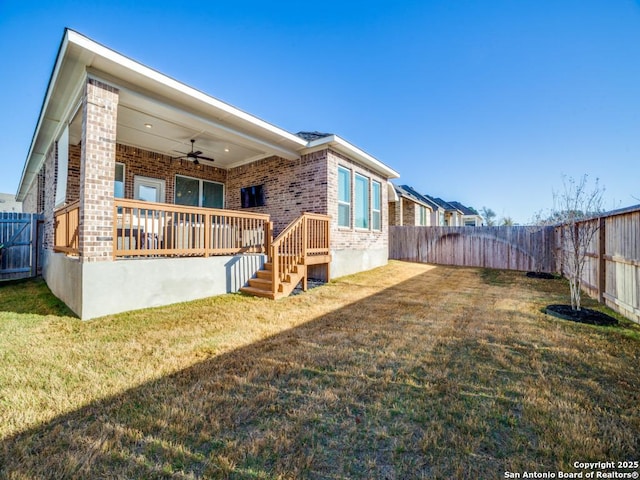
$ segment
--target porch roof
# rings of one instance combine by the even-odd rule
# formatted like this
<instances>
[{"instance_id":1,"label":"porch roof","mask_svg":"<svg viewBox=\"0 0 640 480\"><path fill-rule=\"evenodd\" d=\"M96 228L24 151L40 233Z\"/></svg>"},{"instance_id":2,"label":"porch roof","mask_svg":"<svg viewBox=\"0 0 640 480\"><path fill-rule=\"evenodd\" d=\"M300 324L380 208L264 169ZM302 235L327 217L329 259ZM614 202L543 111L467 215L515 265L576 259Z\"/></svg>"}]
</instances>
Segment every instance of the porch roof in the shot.
<instances>
[{"instance_id":1,"label":"porch roof","mask_svg":"<svg viewBox=\"0 0 640 480\"><path fill-rule=\"evenodd\" d=\"M116 86L119 92L116 142L176 157L191 150L191 139L195 139L195 149L202 151L204 156L216 159L214 165L221 168L231 168L272 156L293 160L321 145L338 149L391 178L396 178L398 174L378 160L334 135L314 141L301 138L148 67L106 47L70 29L66 28L57 56L24 167L17 196L22 201L43 164L46 153L65 127L69 124L69 142L77 145L81 139L82 116L81 112L83 88L88 77Z\"/></svg>"}]
</instances>

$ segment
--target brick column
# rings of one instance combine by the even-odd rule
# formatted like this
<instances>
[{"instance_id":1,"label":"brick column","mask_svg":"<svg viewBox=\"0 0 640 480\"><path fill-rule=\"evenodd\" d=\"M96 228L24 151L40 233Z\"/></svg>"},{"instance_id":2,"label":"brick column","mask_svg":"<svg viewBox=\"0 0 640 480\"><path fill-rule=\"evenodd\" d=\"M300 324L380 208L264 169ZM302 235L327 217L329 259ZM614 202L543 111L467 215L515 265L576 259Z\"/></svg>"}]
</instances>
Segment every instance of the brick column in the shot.
<instances>
[{"instance_id":1,"label":"brick column","mask_svg":"<svg viewBox=\"0 0 640 480\"><path fill-rule=\"evenodd\" d=\"M80 212L79 245L81 261L86 262L112 260L113 244L113 227L114 187L117 111L119 92L116 88L93 79L87 79L83 100L82 137L80 176Z\"/></svg>"}]
</instances>

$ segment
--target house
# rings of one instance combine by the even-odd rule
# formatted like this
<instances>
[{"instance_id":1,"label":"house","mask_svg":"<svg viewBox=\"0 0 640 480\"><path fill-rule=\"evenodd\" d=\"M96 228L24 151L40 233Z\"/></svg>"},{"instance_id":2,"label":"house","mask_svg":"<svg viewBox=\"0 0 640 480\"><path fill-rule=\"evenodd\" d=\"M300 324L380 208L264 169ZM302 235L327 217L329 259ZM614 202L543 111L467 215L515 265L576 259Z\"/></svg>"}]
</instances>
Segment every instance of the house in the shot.
<instances>
[{"instance_id":1,"label":"house","mask_svg":"<svg viewBox=\"0 0 640 480\"><path fill-rule=\"evenodd\" d=\"M456 201L448 201L448 203L454 207L459 211L462 212L462 226L482 226L484 222L482 216L474 209L466 206Z\"/></svg>"},{"instance_id":2,"label":"house","mask_svg":"<svg viewBox=\"0 0 640 480\"><path fill-rule=\"evenodd\" d=\"M440 216L437 225L444 226L463 226L462 222L463 212L453 205L445 201L440 198L424 195L428 199L440 207Z\"/></svg>"},{"instance_id":3,"label":"house","mask_svg":"<svg viewBox=\"0 0 640 480\"><path fill-rule=\"evenodd\" d=\"M15 195L12 194L0 193L0 212L5 212L22 213L22 204L16 201Z\"/></svg>"},{"instance_id":4,"label":"house","mask_svg":"<svg viewBox=\"0 0 640 480\"><path fill-rule=\"evenodd\" d=\"M160 73L67 28L64 33L23 170L17 195L26 211L44 214L44 241L43 276L51 290L82 319L211 296L245 288L247 292L278 299L312 276L326 279L385 265L388 258L388 196L392 188L388 181L399 176L392 168L335 134L312 132L293 134Z\"/></svg>"},{"instance_id":5,"label":"house","mask_svg":"<svg viewBox=\"0 0 640 480\"><path fill-rule=\"evenodd\" d=\"M390 197L389 204L389 225L403 226L429 226L438 225L439 217L444 215L444 209L409 186L405 185L394 185L396 196Z\"/></svg>"}]
</instances>

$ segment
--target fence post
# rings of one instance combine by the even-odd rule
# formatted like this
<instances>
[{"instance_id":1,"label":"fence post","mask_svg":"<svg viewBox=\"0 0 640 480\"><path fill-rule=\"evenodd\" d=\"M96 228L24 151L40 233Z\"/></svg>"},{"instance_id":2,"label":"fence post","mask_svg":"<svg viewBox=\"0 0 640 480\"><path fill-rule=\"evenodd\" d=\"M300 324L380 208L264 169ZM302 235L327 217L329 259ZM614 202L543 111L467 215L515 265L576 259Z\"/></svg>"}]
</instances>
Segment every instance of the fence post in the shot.
<instances>
[{"instance_id":1,"label":"fence post","mask_svg":"<svg viewBox=\"0 0 640 480\"><path fill-rule=\"evenodd\" d=\"M31 229L30 236L31 246L30 244L31 252L31 277L37 277L37 266L38 257L37 253L38 247L38 241L37 228L38 220L36 214L31 214Z\"/></svg>"},{"instance_id":2,"label":"fence post","mask_svg":"<svg viewBox=\"0 0 640 480\"><path fill-rule=\"evenodd\" d=\"M600 217L598 220L599 224L599 236L598 259L598 300L600 303L604 303L604 294L606 291L606 260L605 256L606 250L606 226L605 228L606 221L604 217Z\"/></svg>"}]
</instances>

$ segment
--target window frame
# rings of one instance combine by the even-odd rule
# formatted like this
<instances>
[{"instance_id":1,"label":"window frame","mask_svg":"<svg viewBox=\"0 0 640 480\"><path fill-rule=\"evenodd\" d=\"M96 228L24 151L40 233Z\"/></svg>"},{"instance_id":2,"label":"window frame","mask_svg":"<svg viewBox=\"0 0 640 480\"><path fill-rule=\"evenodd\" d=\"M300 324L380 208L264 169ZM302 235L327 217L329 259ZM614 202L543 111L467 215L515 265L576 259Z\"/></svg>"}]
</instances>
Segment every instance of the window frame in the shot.
<instances>
[{"instance_id":1,"label":"window frame","mask_svg":"<svg viewBox=\"0 0 640 480\"><path fill-rule=\"evenodd\" d=\"M211 180L188 176L189 175L175 174L174 183L174 196L173 200L175 205L182 205L177 202L177 181L178 177L190 180L194 180L198 181L198 208L217 208L224 209L225 201L225 185L224 183ZM203 207L203 182L205 182L220 185L222 186L222 207Z\"/></svg>"},{"instance_id":2,"label":"window frame","mask_svg":"<svg viewBox=\"0 0 640 480\"><path fill-rule=\"evenodd\" d=\"M418 225L421 226L427 226L427 207L423 205L418 205L419 211Z\"/></svg>"},{"instance_id":3,"label":"window frame","mask_svg":"<svg viewBox=\"0 0 640 480\"><path fill-rule=\"evenodd\" d=\"M126 198L126 164L121 162L115 162L114 177L114 198ZM117 196L116 193L116 182L118 181L116 175L118 166L122 166L122 196Z\"/></svg>"},{"instance_id":4,"label":"window frame","mask_svg":"<svg viewBox=\"0 0 640 480\"><path fill-rule=\"evenodd\" d=\"M382 183L370 178L371 197L370 208L371 222L370 220L371 230L376 231L382 231ZM376 213L377 215L378 226L376 228ZM375 185L378 189L377 196L375 190ZM376 210L376 199L378 204L378 208Z\"/></svg>"},{"instance_id":5,"label":"window frame","mask_svg":"<svg viewBox=\"0 0 640 480\"><path fill-rule=\"evenodd\" d=\"M338 210L337 218L338 228L350 229L352 226L352 206L353 202L352 193L352 170L339 164L338 169L338 177L337 181L338 185L337 200ZM349 200L347 201L341 199L341 188L342 184L341 179L341 173L345 173L347 180L346 185L348 189L345 196ZM340 208L341 206L346 207L348 212L347 217L347 223L345 224L341 223Z\"/></svg>"},{"instance_id":6,"label":"window frame","mask_svg":"<svg viewBox=\"0 0 640 480\"><path fill-rule=\"evenodd\" d=\"M354 211L354 225L355 229L360 230L367 231L371 230L371 206L370 191L371 187L370 185L371 179L365 175L355 172L354 179L353 197ZM359 198L358 185L358 180L364 180L362 192L364 194L362 198L363 203L362 208L365 214L362 220L364 220L364 225L358 225L358 214L359 206L358 202Z\"/></svg>"}]
</instances>

